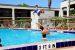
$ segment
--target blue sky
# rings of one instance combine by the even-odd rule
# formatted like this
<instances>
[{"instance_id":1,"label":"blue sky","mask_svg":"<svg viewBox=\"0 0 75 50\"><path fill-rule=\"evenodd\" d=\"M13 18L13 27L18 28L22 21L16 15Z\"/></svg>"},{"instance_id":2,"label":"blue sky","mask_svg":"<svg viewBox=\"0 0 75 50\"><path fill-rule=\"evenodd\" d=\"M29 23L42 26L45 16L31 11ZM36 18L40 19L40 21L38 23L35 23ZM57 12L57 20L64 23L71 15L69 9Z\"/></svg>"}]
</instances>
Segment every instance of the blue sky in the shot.
<instances>
[{"instance_id":1,"label":"blue sky","mask_svg":"<svg viewBox=\"0 0 75 50\"><path fill-rule=\"evenodd\" d=\"M0 3L3 4L15 4L13 5L25 3L32 6L36 5L36 4L43 7L47 7L48 2L47 1L49 0L0 0ZM55 8L59 8L60 6L60 2L63 0L52 0L52 6L50 7Z\"/></svg>"}]
</instances>

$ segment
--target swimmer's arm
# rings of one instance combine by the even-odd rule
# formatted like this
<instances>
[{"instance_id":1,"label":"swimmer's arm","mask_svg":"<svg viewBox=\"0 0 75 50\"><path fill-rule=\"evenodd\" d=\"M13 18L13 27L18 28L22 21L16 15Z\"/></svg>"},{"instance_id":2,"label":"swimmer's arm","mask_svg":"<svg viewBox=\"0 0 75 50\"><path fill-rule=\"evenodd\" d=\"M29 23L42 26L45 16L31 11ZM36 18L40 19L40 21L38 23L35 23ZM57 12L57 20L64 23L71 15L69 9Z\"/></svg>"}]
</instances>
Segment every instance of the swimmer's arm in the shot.
<instances>
[{"instance_id":1,"label":"swimmer's arm","mask_svg":"<svg viewBox=\"0 0 75 50\"><path fill-rule=\"evenodd\" d=\"M35 23L39 25L39 26L43 26L43 25L39 23Z\"/></svg>"}]
</instances>

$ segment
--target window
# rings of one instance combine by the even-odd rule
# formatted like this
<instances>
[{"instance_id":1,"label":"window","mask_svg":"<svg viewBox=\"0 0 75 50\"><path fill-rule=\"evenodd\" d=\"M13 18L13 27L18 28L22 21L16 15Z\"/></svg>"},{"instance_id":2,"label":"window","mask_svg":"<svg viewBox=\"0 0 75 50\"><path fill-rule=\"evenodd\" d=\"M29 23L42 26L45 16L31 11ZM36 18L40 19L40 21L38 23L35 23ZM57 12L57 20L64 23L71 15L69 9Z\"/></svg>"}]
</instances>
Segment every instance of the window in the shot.
<instances>
[{"instance_id":1,"label":"window","mask_svg":"<svg viewBox=\"0 0 75 50\"><path fill-rule=\"evenodd\" d=\"M12 15L12 11L13 10L9 9L0 8L0 17L11 17Z\"/></svg>"},{"instance_id":2,"label":"window","mask_svg":"<svg viewBox=\"0 0 75 50\"><path fill-rule=\"evenodd\" d=\"M59 11L55 11L55 16L59 16Z\"/></svg>"},{"instance_id":3,"label":"window","mask_svg":"<svg viewBox=\"0 0 75 50\"><path fill-rule=\"evenodd\" d=\"M15 16L18 17L30 17L30 10L18 9L16 9L15 12Z\"/></svg>"}]
</instances>

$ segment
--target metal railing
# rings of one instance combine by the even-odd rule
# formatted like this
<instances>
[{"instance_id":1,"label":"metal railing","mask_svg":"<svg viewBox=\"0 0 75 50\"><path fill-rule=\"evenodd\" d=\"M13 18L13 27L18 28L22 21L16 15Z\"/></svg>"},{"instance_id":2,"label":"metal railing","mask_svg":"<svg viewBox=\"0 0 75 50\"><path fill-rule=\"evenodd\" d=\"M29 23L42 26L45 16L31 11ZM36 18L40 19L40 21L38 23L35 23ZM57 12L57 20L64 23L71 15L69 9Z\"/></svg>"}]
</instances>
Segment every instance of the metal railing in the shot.
<instances>
[{"instance_id":1,"label":"metal railing","mask_svg":"<svg viewBox=\"0 0 75 50\"><path fill-rule=\"evenodd\" d=\"M45 25L49 27L47 28L53 29L57 29L61 30L59 29L68 30L75 30L75 25L74 27L75 23L75 18L56 18L52 19L40 19L39 22L43 25L47 24ZM67 22L68 19L69 22Z\"/></svg>"},{"instance_id":2,"label":"metal railing","mask_svg":"<svg viewBox=\"0 0 75 50\"><path fill-rule=\"evenodd\" d=\"M62 18L57 19L59 18L56 18L52 19L40 19L39 22L40 23L43 25L45 25L49 27L50 28L63 29L68 29L68 26L69 26L69 29L74 29L75 31L75 25L74 27L75 23L75 18L70 19L72 18L70 18L66 19L68 18L64 19L66 18L62 19ZM17 20L13 21L16 23L14 24L12 24L12 20L0 20L0 28L31 28L31 20L29 19L25 20ZM67 23L67 20L69 20L69 22ZM69 25L66 25L68 24L69 23Z\"/></svg>"},{"instance_id":3,"label":"metal railing","mask_svg":"<svg viewBox=\"0 0 75 50\"><path fill-rule=\"evenodd\" d=\"M13 28L11 27L16 28L30 28L31 26L31 21L29 20L17 20L13 21L16 23L14 24L12 24L12 21L14 20L0 20L0 28Z\"/></svg>"}]
</instances>

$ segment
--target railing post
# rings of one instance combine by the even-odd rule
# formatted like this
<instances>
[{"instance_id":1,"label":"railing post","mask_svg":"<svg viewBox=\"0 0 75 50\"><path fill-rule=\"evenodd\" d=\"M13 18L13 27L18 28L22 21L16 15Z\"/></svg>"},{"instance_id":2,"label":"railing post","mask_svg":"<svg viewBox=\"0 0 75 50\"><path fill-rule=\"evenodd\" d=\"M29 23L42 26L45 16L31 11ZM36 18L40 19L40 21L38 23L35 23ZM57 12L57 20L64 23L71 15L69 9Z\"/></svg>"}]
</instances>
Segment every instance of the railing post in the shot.
<instances>
[{"instance_id":1,"label":"railing post","mask_svg":"<svg viewBox=\"0 0 75 50\"><path fill-rule=\"evenodd\" d=\"M67 12L67 17L71 16L70 15L70 0L68 0ZM68 29L69 31L69 20L67 18L67 23Z\"/></svg>"},{"instance_id":2,"label":"railing post","mask_svg":"<svg viewBox=\"0 0 75 50\"><path fill-rule=\"evenodd\" d=\"M14 8L12 8L12 24L15 24L15 15Z\"/></svg>"}]
</instances>

